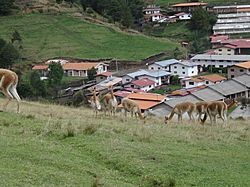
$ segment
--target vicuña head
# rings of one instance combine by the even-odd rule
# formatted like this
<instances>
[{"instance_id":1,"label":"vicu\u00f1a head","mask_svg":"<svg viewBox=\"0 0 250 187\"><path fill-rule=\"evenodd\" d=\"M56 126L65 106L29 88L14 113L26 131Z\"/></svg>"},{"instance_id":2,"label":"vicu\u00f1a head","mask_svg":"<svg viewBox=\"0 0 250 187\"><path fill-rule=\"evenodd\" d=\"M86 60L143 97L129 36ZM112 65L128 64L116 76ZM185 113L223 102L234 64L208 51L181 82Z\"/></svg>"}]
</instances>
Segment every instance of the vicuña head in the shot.
<instances>
[{"instance_id":1,"label":"vicu\u00f1a head","mask_svg":"<svg viewBox=\"0 0 250 187\"><path fill-rule=\"evenodd\" d=\"M16 73L12 71L5 69L0 69L0 80L1 78L0 85L0 91L4 94L7 99L7 100L3 106L3 110L6 110L6 108L9 103L11 99L15 98L17 101L17 110L18 114L20 111L19 107L19 103L21 100L18 94L16 89L18 82L18 77Z\"/></svg>"}]
</instances>

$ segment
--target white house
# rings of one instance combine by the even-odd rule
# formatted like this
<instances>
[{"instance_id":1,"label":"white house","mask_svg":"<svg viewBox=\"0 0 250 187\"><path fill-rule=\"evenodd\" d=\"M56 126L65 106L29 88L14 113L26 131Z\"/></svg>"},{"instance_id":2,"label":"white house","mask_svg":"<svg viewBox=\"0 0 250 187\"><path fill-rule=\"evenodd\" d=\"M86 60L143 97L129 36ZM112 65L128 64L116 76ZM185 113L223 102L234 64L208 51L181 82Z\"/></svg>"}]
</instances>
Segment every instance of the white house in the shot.
<instances>
[{"instance_id":1,"label":"white house","mask_svg":"<svg viewBox=\"0 0 250 187\"><path fill-rule=\"evenodd\" d=\"M204 85L205 83L205 81L201 79L197 78L188 77L186 78L181 79L181 83L183 87L187 89L195 87Z\"/></svg>"},{"instance_id":2,"label":"white house","mask_svg":"<svg viewBox=\"0 0 250 187\"><path fill-rule=\"evenodd\" d=\"M126 87L124 88L129 87L141 90L146 92L154 88L155 88L156 84L157 83L147 78L142 78L144 79L135 80L130 83L129 83L125 86Z\"/></svg>"},{"instance_id":3,"label":"white house","mask_svg":"<svg viewBox=\"0 0 250 187\"><path fill-rule=\"evenodd\" d=\"M149 65L148 68L150 70L161 70L170 71L168 72L172 71L170 69L170 65L181 62L175 59L168 59L170 60L166 60L155 62L154 63Z\"/></svg>"},{"instance_id":4,"label":"white house","mask_svg":"<svg viewBox=\"0 0 250 187\"><path fill-rule=\"evenodd\" d=\"M172 63L170 67L171 69L171 75L179 75L179 77L189 77L198 75L198 66L195 64L191 62L187 61L180 61L178 62L177 62L173 64Z\"/></svg>"},{"instance_id":5,"label":"white house","mask_svg":"<svg viewBox=\"0 0 250 187\"><path fill-rule=\"evenodd\" d=\"M154 22L159 20L163 18L163 15L159 12L161 11L160 7L153 5L148 5L143 11L145 20L149 21L153 21Z\"/></svg>"},{"instance_id":6,"label":"white house","mask_svg":"<svg viewBox=\"0 0 250 187\"><path fill-rule=\"evenodd\" d=\"M190 13L180 12L182 13L178 13L173 16L176 16L178 20L190 20L192 16Z\"/></svg>"},{"instance_id":7,"label":"white house","mask_svg":"<svg viewBox=\"0 0 250 187\"><path fill-rule=\"evenodd\" d=\"M63 69L65 74L68 76L73 76L86 77L88 76L87 71L88 70L94 68L96 69L98 75L99 74L107 71L107 69L108 65L103 63L87 63L81 62L83 63L67 63L63 65Z\"/></svg>"},{"instance_id":8,"label":"white house","mask_svg":"<svg viewBox=\"0 0 250 187\"><path fill-rule=\"evenodd\" d=\"M162 83L169 83L170 73L165 71L159 70L148 70L142 69L135 72L131 73L130 73L126 75L122 76L122 83L125 84L133 81L134 80L138 80L146 78L151 80L155 82L156 82L156 86L162 85Z\"/></svg>"}]
</instances>

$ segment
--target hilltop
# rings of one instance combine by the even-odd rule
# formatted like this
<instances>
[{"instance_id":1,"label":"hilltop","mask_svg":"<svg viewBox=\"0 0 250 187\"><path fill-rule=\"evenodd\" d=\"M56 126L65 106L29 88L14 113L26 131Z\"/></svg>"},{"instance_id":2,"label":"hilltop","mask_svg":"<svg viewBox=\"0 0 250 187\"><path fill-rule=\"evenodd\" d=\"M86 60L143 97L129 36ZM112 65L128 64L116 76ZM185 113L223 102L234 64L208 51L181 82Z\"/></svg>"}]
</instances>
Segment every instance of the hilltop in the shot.
<instances>
[{"instance_id":1,"label":"hilltop","mask_svg":"<svg viewBox=\"0 0 250 187\"><path fill-rule=\"evenodd\" d=\"M80 58L113 58L131 60L139 60L163 51L169 51L170 53L180 44L166 39L158 39L145 36L141 34L131 34L123 32L118 32L117 30L110 27L100 25L88 22L84 20L63 14L57 15L38 14L28 14L13 16L8 16L0 17L0 23L1 21L0 30L1 30L0 37L9 40L11 35L15 29L19 32L23 40L23 55L26 59L26 61L33 62L39 62L43 60L57 56L64 56Z\"/></svg>"},{"instance_id":2,"label":"hilltop","mask_svg":"<svg viewBox=\"0 0 250 187\"><path fill-rule=\"evenodd\" d=\"M249 174L250 170L249 159L250 138L249 123L245 121L229 121L227 128L219 124L212 126L208 124L204 126L197 124L192 124L186 121L182 124L172 123L165 125L161 119L151 117L146 123L130 118L125 122L119 115L114 119L102 116L95 117L90 109L82 107L76 108L47 104L28 102L23 101L21 108L21 114L12 113L15 109L15 102L11 103L7 112L0 113L1 120L0 125L1 132L0 141L1 150L0 154L1 162L0 169L2 186L21 186L25 185L44 186L91 186L97 178L103 186L170 186L176 184L176 186L246 186L250 183Z\"/></svg>"}]
</instances>

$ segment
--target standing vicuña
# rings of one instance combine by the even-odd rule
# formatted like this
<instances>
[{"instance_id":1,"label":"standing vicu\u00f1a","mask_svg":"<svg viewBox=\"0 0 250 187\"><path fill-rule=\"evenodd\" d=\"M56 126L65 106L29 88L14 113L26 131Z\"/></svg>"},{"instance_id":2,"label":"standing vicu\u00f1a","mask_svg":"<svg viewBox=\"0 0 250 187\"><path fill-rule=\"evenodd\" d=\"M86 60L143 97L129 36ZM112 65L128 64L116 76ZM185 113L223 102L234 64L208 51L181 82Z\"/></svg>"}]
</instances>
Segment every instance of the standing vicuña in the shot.
<instances>
[{"instance_id":1,"label":"standing vicu\u00f1a","mask_svg":"<svg viewBox=\"0 0 250 187\"><path fill-rule=\"evenodd\" d=\"M216 123L216 116L219 115L221 119L225 122L227 121L227 106L225 102L223 101L213 101L208 104L206 112L204 117L202 121L203 124L206 120L208 115L210 119L211 124L212 122Z\"/></svg>"},{"instance_id":2,"label":"standing vicu\u00f1a","mask_svg":"<svg viewBox=\"0 0 250 187\"><path fill-rule=\"evenodd\" d=\"M0 91L7 97L7 101L6 102L3 106L3 110L6 110L6 108L10 101L14 97L17 101L17 110L18 114L20 112L19 107L19 103L21 100L18 94L16 89L18 82L18 77L16 73L12 71L5 69L0 69L0 80L1 78L0 85Z\"/></svg>"},{"instance_id":3,"label":"standing vicu\u00f1a","mask_svg":"<svg viewBox=\"0 0 250 187\"><path fill-rule=\"evenodd\" d=\"M198 122L202 121L201 116L206 113L209 102L204 101L200 101L200 102L195 103L196 109L196 113L198 116Z\"/></svg>"},{"instance_id":4,"label":"standing vicu\u00f1a","mask_svg":"<svg viewBox=\"0 0 250 187\"><path fill-rule=\"evenodd\" d=\"M173 118L174 114L177 114L178 116L178 123L181 119L182 122L182 115L187 112L191 121L193 119L192 115L195 109L195 104L194 104L190 102L182 102L184 103L180 103L175 106L172 110L169 116L165 116L165 123L166 123Z\"/></svg>"},{"instance_id":5,"label":"standing vicu\u00f1a","mask_svg":"<svg viewBox=\"0 0 250 187\"><path fill-rule=\"evenodd\" d=\"M118 103L115 96L113 92L113 88L111 84L109 87L110 93L106 94L102 99L103 101L105 116L106 114L106 110L108 110L110 114L110 117L113 113L114 117L117 109Z\"/></svg>"},{"instance_id":6,"label":"standing vicu\u00f1a","mask_svg":"<svg viewBox=\"0 0 250 187\"><path fill-rule=\"evenodd\" d=\"M96 94L96 87L94 87L92 91L91 91L93 95L93 97L92 95L89 101L91 105L92 109L93 108L96 115L97 116L98 111L102 110L101 109L101 105L98 97Z\"/></svg>"},{"instance_id":7,"label":"standing vicu\u00f1a","mask_svg":"<svg viewBox=\"0 0 250 187\"><path fill-rule=\"evenodd\" d=\"M128 98L124 98L124 100L123 98L121 102L123 109L124 107L125 112L124 110L125 114L125 117L127 117L127 112L131 112L131 114L132 118L134 114L136 116L138 115L140 119L145 119L145 116L143 116L141 110L136 102Z\"/></svg>"}]
</instances>

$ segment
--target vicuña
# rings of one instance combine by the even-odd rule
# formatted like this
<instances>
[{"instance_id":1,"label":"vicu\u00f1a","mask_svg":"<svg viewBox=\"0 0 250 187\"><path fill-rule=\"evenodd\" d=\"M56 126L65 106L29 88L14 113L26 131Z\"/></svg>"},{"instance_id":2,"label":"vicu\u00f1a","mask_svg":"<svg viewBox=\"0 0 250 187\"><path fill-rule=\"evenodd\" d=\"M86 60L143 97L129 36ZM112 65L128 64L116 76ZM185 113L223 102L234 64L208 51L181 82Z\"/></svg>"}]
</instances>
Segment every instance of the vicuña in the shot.
<instances>
[{"instance_id":1,"label":"vicu\u00f1a","mask_svg":"<svg viewBox=\"0 0 250 187\"><path fill-rule=\"evenodd\" d=\"M121 102L123 109L124 107L125 112L124 110L125 114L125 117L127 117L127 112L130 112L132 117L133 117L134 114L137 118L137 114L138 115L140 119L145 119L145 116L143 116L141 110L136 102L128 98L124 98L124 100L123 98Z\"/></svg>"},{"instance_id":2,"label":"vicu\u00f1a","mask_svg":"<svg viewBox=\"0 0 250 187\"><path fill-rule=\"evenodd\" d=\"M105 116L106 114L106 110L108 110L111 117L112 113L115 116L118 104L117 100L113 92L113 88L111 84L109 87L109 89L110 93L108 93L105 95L104 96L102 99L103 104L104 108Z\"/></svg>"},{"instance_id":3,"label":"vicu\u00f1a","mask_svg":"<svg viewBox=\"0 0 250 187\"><path fill-rule=\"evenodd\" d=\"M173 118L174 114L177 114L178 116L178 122L181 121L182 121L182 115L187 112L189 116L190 120L194 119L192 115L195 110L195 104L194 104L190 102L182 102L184 103L180 103L175 106L172 110L169 116L165 116L165 123L166 123Z\"/></svg>"},{"instance_id":4,"label":"vicu\u00f1a","mask_svg":"<svg viewBox=\"0 0 250 187\"><path fill-rule=\"evenodd\" d=\"M21 104L19 104L21 100L18 94L16 89L18 82L18 77L16 73L12 71L5 69L0 69L0 80L1 78L0 85L0 91L6 96L7 100L3 105L3 110L5 111L7 106L11 100L11 99L15 98L17 101L17 110L18 114L20 112L19 105Z\"/></svg>"},{"instance_id":5,"label":"vicu\u00f1a","mask_svg":"<svg viewBox=\"0 0 250 187\"><path fill-rule=\"evenodd\" d=\"M93 109L97 117L98 110L99 112L101 110L101 106L98 96L96 94L96 87L94 87L91 92L92 92L93 96L92 95L89 101L91 105L91 106Z\"/></svg>"},{"instance_id":6,"label":"vicu\u00f1a","mask_svg":"<svg viewBox=\"0 0 250 187\"><path fill-rule=\"evenodd\" d=\"M225 122L227 121L227 106L225 102L223 101L213 101L208 104L206 112L204 118L203 118L202 122L203 124L206 120L208 115L210 119L211 124L212 123L216 123L216 118L218 114L220 118Z\"/></svg>"}]
</instances>

